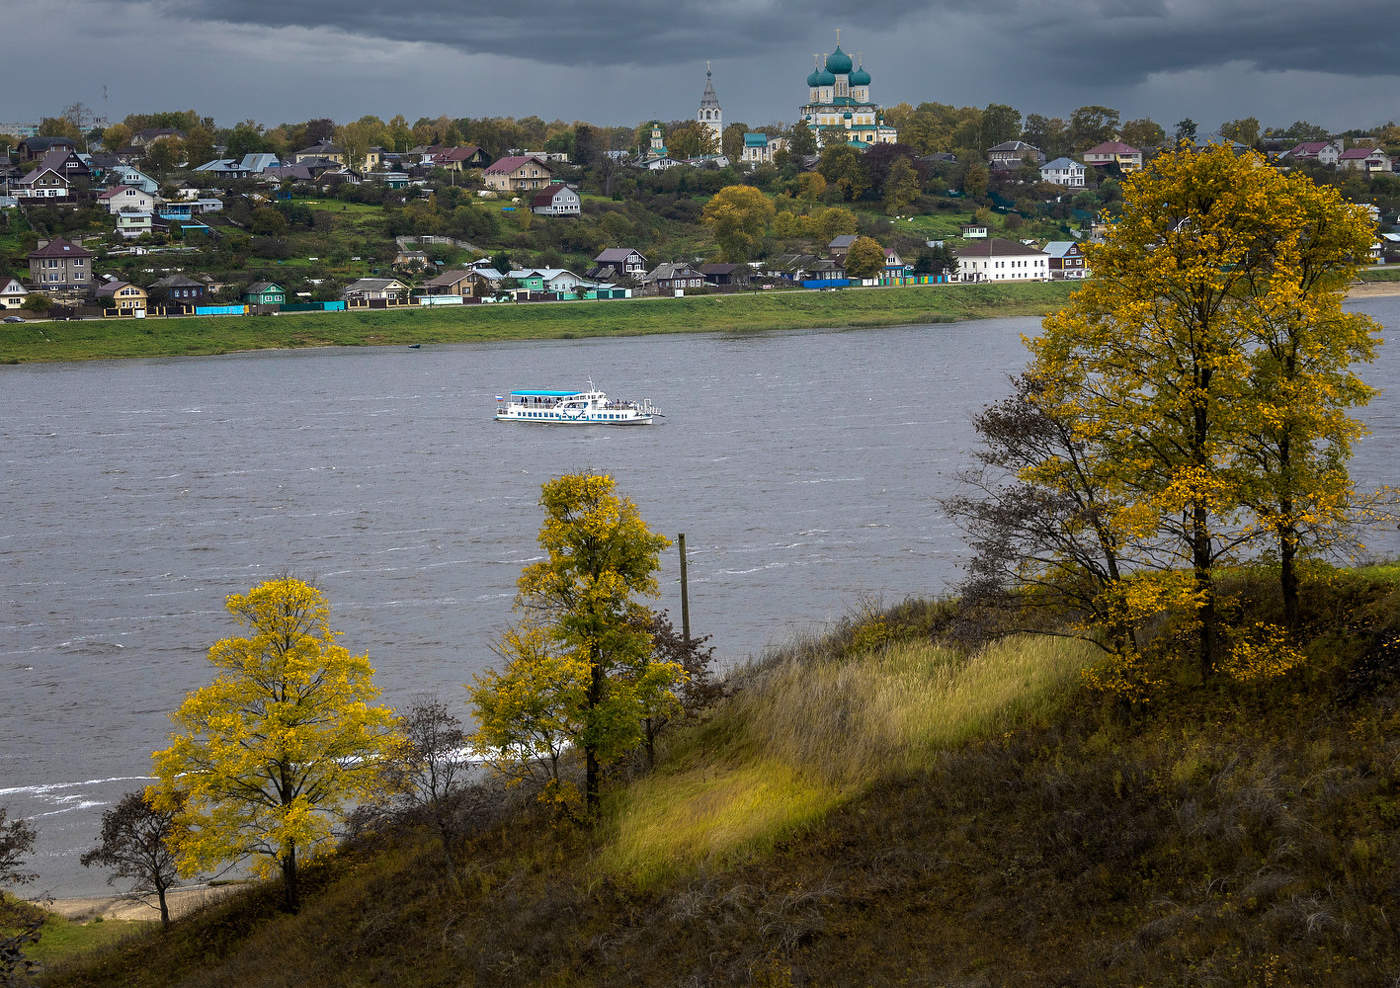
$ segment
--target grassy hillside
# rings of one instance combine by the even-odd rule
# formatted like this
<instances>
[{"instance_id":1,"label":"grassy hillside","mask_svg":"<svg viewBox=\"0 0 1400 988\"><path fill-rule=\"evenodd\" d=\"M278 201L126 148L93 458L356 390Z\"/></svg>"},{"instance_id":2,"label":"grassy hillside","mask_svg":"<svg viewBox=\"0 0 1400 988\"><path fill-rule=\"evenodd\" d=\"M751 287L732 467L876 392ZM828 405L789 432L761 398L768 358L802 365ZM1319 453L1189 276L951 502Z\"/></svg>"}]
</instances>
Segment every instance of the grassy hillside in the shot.
<instances>
[{"instance_id":1,"label":"grassy hillside","mask_svg":"<svg viewBox=\"0 0 1400 988\"><path fill-rule=\"evenodd\" d=\"M565 303L496 304L438 308L279 315L275 317L206 317L129 321L101 320L0 326L0 363L226 353L249 349L339 345L348 346L616 336L695 331L743 332L764 330L895 325L991 316L1043 314L1062 307L1072 288L1063 283L1032 283L1016 285L943 285L823 292L803 291Z\"/></svg>"},{"instance_id":2,"label":"grassy hillside","mask_svg":"<svg viewBox=\"0 0 1400 988\"><path fill-rule=\"evenodd\" d=\"M1078 671L1094 653L1064 640L1019 638L969 653L943 638L951 608L921 601L852 619L825 640L801 642L734 676L735 692L700 723L672 735L654 772L613 788L601 825L590 832L556 822L527 805L484 820L462 849L461 891L453 891L426 836L386 833L313 870L301 915L276 913L276 888L256 888L179 923L170 937L147 936L49 972L50 985L515 985L874 985L1387 984L1400 966L1396 864L1400 839L1400 673L1393 636L1400 618L1400 567L1335 573L1311 585L1309 664L1268 685L1169 686L1148 709L1130 715L1085 690ZM1258 601L1270 597L1261 576L1240 583ZM1244 618L1268 616L1269 604L1254 604Z\"/></svg>"}]
</instances>

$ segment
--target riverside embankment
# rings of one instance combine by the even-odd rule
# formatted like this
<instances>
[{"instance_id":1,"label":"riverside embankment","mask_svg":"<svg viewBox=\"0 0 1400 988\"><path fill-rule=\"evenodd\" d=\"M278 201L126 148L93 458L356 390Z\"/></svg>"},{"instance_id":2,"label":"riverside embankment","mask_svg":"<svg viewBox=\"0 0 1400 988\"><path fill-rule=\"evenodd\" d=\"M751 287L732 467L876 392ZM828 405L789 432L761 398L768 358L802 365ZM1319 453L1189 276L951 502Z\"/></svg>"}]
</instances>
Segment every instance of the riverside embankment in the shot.
<instances>
[{"instance_id":1,"label":"riverside embankment","mask_svg":"<svg viewBox=\"0 0 1400 988\"><path fill-rule=\"evenodd\" d=\"M273 317L204 317L26 323L0 326L0 363L14 363L214 354L263 349L615 337L684 332L728 332L907 325L991 317L1043 315L1062 307L1073 287L1066 283L1028 283L1024 284L915 286L833 291L790 291L627 300L485 305L280 315Z\"/></svg>"}]
</instances>

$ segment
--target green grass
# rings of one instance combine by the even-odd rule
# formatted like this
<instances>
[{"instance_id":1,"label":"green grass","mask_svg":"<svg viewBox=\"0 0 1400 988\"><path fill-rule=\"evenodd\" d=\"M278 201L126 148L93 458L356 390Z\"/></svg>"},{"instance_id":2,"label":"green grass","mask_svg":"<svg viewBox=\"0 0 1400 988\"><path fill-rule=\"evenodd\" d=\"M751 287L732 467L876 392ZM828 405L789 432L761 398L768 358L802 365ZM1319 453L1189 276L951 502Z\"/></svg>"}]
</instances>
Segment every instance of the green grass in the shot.
<instances>
[{"instance_id":1,"label":"green grass","mask_svg":"<svg viewBox=\"0 0 1400 988\"><path fill-rule=\"evenodd\" d=\"M157 923L138 921L108 920L97 919L83 923L74 922L53 913L42 928L39 942L26 952L26 956L46 966L72 959L82 954L103 948L156 927Z\"/></svg>"},{"instance_id":2,"label":"green grass","mask_svg":"<svg viewBox=\"0 0 1400 988\"><path fill-rule=\"evenodd\" d=\"M702 331L731 332L918 324L979 317L1044 314L1063 305L1073 287L1062 283L920 286L832 292L789 291L746 294L543 304L502 303L459 307L280 315L276 317L198 317L136 321L89 321L8 325L0 329L0 363L210 354L256 349L336 345L351 346L566 338Z\"/></svg>"},{"instance_id":3,"label":"green grass","mask_svg":"<svg viewBox=\"0 0 1400 988\"><path fill-rule=\"evenodd\" d=\"M1364 269L1357 275L1357 281L1364 283L1400 281L1400 265L1386 267L1372 267Z\"/></svg>"}]
</instances>

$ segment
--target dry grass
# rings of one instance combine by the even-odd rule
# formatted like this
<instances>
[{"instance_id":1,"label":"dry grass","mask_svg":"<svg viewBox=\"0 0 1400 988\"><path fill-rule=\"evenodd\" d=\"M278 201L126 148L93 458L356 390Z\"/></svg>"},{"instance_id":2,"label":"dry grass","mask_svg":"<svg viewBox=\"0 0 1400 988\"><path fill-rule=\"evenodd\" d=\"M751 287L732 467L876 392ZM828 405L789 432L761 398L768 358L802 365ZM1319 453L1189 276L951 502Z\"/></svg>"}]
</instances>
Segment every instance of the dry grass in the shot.
<instances>
[{"instance_id":1,"label":"dry grass","mask_svg":"<svg viewBox=\"0 0 1400 988\"><path fill-rule=\"evenodd\" d=\"M613 838L604 848L600 860L612 874L645 886L697 867L720 867L763 853L882 778L920 770L936 751L1050 722L1078 684L1078 671L1096 657L1087 645L1062 639L1021 637L994 644L971 655L926 641L894 643L847 659L816 662L797 654L750 673L746 685L687 746L673 752L667 767L622 791L612 805ZM717 764L713 754L722 738L727 758Z\"/></svg>"}]
</instances>

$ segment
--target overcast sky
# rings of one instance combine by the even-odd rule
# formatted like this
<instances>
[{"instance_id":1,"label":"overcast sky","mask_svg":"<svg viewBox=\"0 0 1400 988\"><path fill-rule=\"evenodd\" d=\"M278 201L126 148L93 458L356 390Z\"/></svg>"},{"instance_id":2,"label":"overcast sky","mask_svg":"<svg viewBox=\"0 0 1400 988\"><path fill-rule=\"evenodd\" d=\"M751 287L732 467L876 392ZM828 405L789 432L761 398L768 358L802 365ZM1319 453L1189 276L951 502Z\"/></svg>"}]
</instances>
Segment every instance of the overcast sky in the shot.
<instances>
[{"instance_id":1,"label":"overcast sky","mask_svg":"<svg viewBox=\"0 0 1400 988\"><path fill-rule=\"evenodd\" d=\"M528 115L617 125L694 116L709 59L727 122L792 123L817 51L830 51L839 27L843 49L863 56L876 102L1009 103L1023 112L1067 117L1080 104L1103 104L1120 110L1124 120L1149 115L1171 132L1176 121L1191 116L1206 132L1228 119L1252 115L1269 127L1304 119L1336 129L1373 126L1400 117L1400 2L1393 0L917 0L885 5L781 0L540 0L520 6L439 0L42 0L40 16L6 17L0 122L34 121L78 100L116 121L130 112L193 108L226 126L248 117L269 125L325 116L342 122L359 117Z\"/></svg>"}]
</instances>

